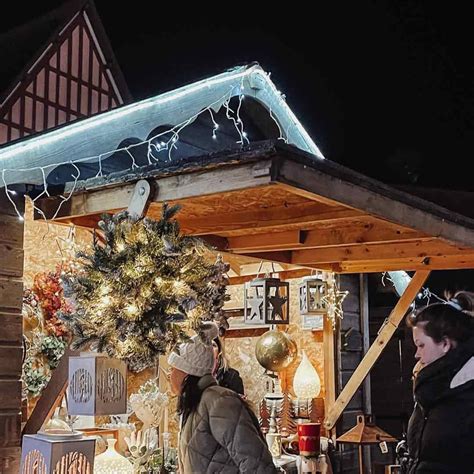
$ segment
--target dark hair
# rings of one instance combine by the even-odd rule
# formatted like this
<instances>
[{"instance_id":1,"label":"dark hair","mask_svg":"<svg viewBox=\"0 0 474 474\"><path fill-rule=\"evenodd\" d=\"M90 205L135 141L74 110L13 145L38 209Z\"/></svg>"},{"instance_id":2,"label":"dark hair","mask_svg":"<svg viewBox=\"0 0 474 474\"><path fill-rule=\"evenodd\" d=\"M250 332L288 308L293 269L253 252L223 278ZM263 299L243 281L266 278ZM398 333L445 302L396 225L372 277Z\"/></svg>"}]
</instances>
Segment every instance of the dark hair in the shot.
<instances>
[{"instance_id":1,"label":"dark hair","mask_svg":"<svg viewBox=\"0 0 474 474\"><path fill-rule=\"evenodd\" d=\"M227 371L229 365L227 359L225 355L224 347L220 338L221 337L217 337L212 341L216 343L218 349L216 374L220 374L226 371Z\"/></svg>"},{"instance_id":2,"label":"dark hair","mask_svg":"<svg viewBox=\"0 0 474 474\"><path fill-rule=\"evenodd\" d=\"M472 313L474 308L474 293L464 292L465 291L456 293L455 297L447 303L437 303L429 305L419 310L408 315L406 319L407 325L412 328L420 324L424 322L423 331L437 343L441 342L444 338L448 338L459 343L466 341L474 335L474 318Z\"/></svg>"},{"instance_id":3,"label":"dark hair","mask_svg":"<svg viewBox=\"0 0 474 474\"><path fill-rule=\"evenodd\" d=\"M198 386L198 384L200 377L192 375L187 375L183 381L182 390L178 400L177 412L179 415L183 415L183 425L187 418L192 411L196 409L200 401L203 392Z\"/></svg>"}]
</instances>

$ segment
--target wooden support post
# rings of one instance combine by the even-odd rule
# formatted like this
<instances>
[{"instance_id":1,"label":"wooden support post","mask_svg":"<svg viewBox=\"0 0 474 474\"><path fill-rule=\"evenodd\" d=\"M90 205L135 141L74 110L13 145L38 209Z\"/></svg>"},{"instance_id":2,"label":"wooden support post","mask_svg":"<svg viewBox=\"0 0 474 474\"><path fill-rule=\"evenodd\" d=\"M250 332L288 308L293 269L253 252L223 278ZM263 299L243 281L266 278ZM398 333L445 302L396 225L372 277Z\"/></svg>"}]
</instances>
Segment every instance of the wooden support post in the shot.
<instances>
[{"instance_id":1,"label":"wooden support post","mask_svg":"<svg viewBox=\"0 0 474 474\"><path fill-rule=\"evenodd\" d=\"M334 404L336 399L336 390L335 379L336 375L335 368L335 349L334 332L332 323L325 314L323 321L323 345L324 367L325 404L325 414L327 414ZM334 437L335 439L335 432Z\"/></svg>"},{"instance_id":2,"label":"wooden support post","mask_svg":"<svg viewBox=\"0 0 474 474\"><path fill-rule=\"evenodd\" d=\"M360 311L361 329L363 348L364 355L370 347L369 309L368 294L368 278L367 274L359 274L360 290ZM365 379L363 383L363 410L364 414L372 414L371 393L371 379L369 374ZM369 468L372 464L372 459L370 445L363 445L363 456L364 462L367 467L366 472L369 473ZM361 454L359 450L359 457Z\"/></svg>"},{"instance_id":3,"label":"wooden support post","mask_svg":"<svg viewBox=\"0 0 474 474\"><path fill-rule=\"evenodd\" d=\"M24 222L19 220L13 207L8 200L4 189L0 189L0 359L0 473L5 474L18 473L20 469L21 423L21 382L23 349L22 342L22 324L23 268L24 264L23 249ZM13 197L20 213L24 214L24 200L21 196Z\"/></svg>"},{"instance_id":4,"label":"wooden support post","mask_svg":"<svg viewBox=\"0 0 474 474\"><path fill-rule=\"evenodd\" d=\"M345 408L369 372L396 330L400 322L403 318L412 302L431 272L427 270L421 270L416 272L402 296L388 318L382 326L376 339L365 355L335 402L328 411L325 420L324 425L327 430L331 429L335 424Z\"/></svg>"},{"instance_id":5,"label":"wooden support post","mask_svg":"<svg viewBox=\"0 0 474 474\"><path fill-rule=\"evenodd\" d=\"M69 357L73 355L79 354L67 348L58 365L52 373L52 377L43 391L31 415L28 419L23 429L22 434L35 434L52 415L56 407L60 404L61 400L65 393L68 381L68 377Z\"/></svg>"}]
</instances>

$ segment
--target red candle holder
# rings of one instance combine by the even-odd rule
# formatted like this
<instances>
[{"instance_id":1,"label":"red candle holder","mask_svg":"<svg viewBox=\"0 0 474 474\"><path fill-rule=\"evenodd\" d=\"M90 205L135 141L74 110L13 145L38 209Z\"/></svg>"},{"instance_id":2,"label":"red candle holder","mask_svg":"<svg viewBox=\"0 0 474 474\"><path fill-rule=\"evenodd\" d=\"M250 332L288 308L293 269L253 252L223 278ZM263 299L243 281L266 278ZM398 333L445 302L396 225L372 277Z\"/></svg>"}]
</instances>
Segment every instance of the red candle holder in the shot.
<instances>
[{"instance_id":1,"label":"red candle holder","mask_svg":"<svg viewBox=\"0 0 474 474\"><path fill-rule=\"evenodd\" d=\"M298 425L297 430L298 428L299 447L300 455L308 457L317 456L320 454L320 423L303 423Z\"/></svg>"}]
</instances>

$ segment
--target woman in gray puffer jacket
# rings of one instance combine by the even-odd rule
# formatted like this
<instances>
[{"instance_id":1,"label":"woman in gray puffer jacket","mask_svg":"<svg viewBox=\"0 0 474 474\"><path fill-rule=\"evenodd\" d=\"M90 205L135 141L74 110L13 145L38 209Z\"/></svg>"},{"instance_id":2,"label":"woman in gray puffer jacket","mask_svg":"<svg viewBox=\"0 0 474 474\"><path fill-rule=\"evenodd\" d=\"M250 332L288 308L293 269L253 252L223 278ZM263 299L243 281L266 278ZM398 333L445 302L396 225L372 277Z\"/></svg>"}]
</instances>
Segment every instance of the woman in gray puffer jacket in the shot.
<instances>
[{"instance_id":1,"label":"woman in gray puffer jacket","mask_svg":"<svg viewBox=\"0 0 474 474\"><path fill-rule=\"evenodd\" d=\"M279 472L274 465L266 443L260 431L257 419L248 406L237 393L218 385L211 373L214 366L214 355L211 343L218 333L217 326L213 323L205 323L199 336L192 337L190 342L182 343L176 352L170 354L168 361L172 369L170 379L172 391L179 396L178 411L181 417L178 455L181 474L221 473L228 474L240 473L273 474Z\"/></svg>"}]
</instances>

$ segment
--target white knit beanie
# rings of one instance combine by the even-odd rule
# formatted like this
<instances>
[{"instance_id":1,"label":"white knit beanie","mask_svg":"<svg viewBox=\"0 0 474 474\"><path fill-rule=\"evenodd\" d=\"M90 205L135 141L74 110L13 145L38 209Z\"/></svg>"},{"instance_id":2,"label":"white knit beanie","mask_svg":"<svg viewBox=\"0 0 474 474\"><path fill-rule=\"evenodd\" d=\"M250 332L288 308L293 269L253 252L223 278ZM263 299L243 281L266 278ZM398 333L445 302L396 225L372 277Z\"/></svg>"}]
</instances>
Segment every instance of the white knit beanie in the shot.
<instances>
[{"instance_id":1,"label":"white knit beanie","mask_svg":"<svg viewBox=\"0 0 474 474\"><path fill-rule=\"evenodd\" d=\"M212 372L214 365L214 355L212 341L219 335L218 326L212 322L204 322L202 325L198 334L192 337L190 342L186 342L179 345L178 352L173 352L169 355L168 360L169 365L181 370L190 375L201 377Z\"/></svg>"}]
</instances>

